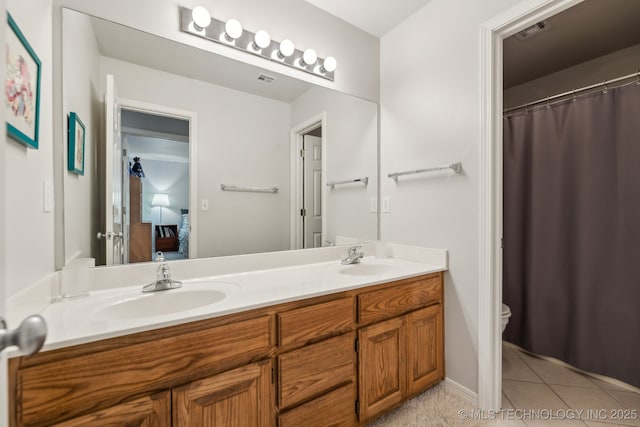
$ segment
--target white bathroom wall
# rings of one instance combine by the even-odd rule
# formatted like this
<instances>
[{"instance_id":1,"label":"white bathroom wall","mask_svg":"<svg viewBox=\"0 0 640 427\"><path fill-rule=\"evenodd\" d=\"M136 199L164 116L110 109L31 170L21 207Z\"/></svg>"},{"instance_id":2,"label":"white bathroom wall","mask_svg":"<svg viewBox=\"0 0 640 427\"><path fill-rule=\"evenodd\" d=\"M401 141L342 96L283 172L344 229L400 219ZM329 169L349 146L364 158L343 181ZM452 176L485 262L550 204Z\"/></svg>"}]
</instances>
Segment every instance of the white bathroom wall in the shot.
<instances>
[{"instance_id":1,"label":"white bathroom wall","mask_svg":"<svg viewBox=\"0 0 640 427\"><path fill-rule=\"evenodd\" d=\"M108 1L90 0L54 0L54 5L61 5L198 47L262 67L377 101L379 96L379 40L363 31L356 28L301 0L273 0L269 1L243 0L185 0L177 2L170 0L112 0ZM334 56L338 62L335 83L297 71L281 65L202 39L180 32L178 27L179 19L179 5L192 8L198 5L206 6L215 19L226 20L232 18L238 19L247 30L254 32L260 29L268 30L274 40L291 39L299 49L314 48L320 57Z\"/></svg>"},{"instance_id":2,"label":"white bathroom wall","mask_svg":"<svg viewBox=\"0 0 640 427\"><path fill-rule=\"evenodd\" d=\"M480 24L516 4L519 0L433 0L381 39L381 197L389 197L391 212L382 215L381 231L383 241L449 249L449 270L445 278L446 373L449 378L474 392L478 391L478 284L479 232L478 199L480 182L478 176L480 129ZM439 172L400 178L397 184L385 175L391 172L424 168L457 161L462 161L463 173Z\"/></svg>"},{"instance_id":3,"label":"white bathroom wall","mask_svg":"<svg viewBox=\"0 0 640 427\"><path fill-rule=\"evenodd\" d=\"M41 80L39 130L39 150L31 149L9 138L4 146L3 172L7 180L2 187L4 198L4 211L6 228L1 236L6 248L5 260L6 294L10 296L25 287L39 280L54 270L54 231L53 212L43 213L43 190L45 181L53 187L52 146L52 67L51 56L52 6L50 0L7 0L7 8L41 61ZM7 28L6 19L3 19L3 32Z\"/></svg>"},{"instance_id":4,"label":"white bathroom wall","mask_svg":"<svg viewBox=\"0 0 640 427\"><path fill-rule=\"evenodd\" d=\"M638 44L583 63L522 84L508 89L504 91L504 108L515 107L533 101L597 83L637 72L640 68L640 44Z\"/></svg>"},{"instance_id":5,"label":"white bathroom wall","mask_svg":"<svg viewBox=\"0 0 640 427\"><path fill-rule=\"evenodd\" d=\"M99 94L100 87L99 72L99 54L98 47L89 17L79 14L65 14L64 24L68 29L63 34L63 66L63 85L65 96L62 102L65 120L65 133L68 128L66 119L70 112L75 112L85 125L85 175L78 175L67 170L68 163L65 150L63 179L65 195L64 203L65 243L65 264L69 262L71 257L78 256L87 257L97 253L99 241L95 238L100 221L98 179L98 166L100 120L102 99ZM62 142L67 148L67 141Z\"/></svg>"},{"instance_id":6,"label":"white bathroom wall","mask_svg":"<svg viewBox=\"0 0 640 427\"><path fill-rule=\"evenodd\" d=\"M198 211L198 257L204 257L288 249L289 241L289 119L290 109L289 104L250 94L101 56L101 75L114 74L120 97L195 112L198 116L197 136L198 140L198 199L208 199L209 211ZM240 193L223 192L219 189L222 183L229 185L260 187L276 186L281 190L276 194Z\"/></svg>"},{"instance_id":7,"label":"white bathroom wall","mask_svg":"<svg viewBox=\"0 0 640 427\"><path fill-rule=\"evenodd\" d=\"M377 197L377 105L368 101L319 88L311 88L291 104L291 125L294 127L322 113L326 113L326 126L323 130L326 141L326 152L322 154L327 160L326 181L340 181L364 177L369 177L369 182L366 187L359 183L336 186L333 190L327 188L326 197L326 228L323 239L336 243L336 236L344 236L372 240L377 238L376 213L370 211L371 199Z\"/></svg>"}]
</instances>

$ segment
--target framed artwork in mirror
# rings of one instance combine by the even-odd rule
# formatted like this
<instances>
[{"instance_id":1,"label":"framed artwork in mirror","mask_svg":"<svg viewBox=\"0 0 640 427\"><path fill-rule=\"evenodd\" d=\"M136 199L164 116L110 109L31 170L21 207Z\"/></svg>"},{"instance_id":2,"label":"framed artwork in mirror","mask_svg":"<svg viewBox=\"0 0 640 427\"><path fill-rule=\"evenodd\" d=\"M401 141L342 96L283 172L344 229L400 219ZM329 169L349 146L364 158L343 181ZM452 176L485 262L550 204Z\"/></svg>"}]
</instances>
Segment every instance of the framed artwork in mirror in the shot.
<instances>
[{"instance_id":1,"label":"framed artwork in mirror","mask_svg":"<svg viewBox=\"0 0 640 427\"><path fill-rule=\"evenodd\" d=\"M76 113L70 112L68 118L68 170L79 175L84 175L85 140L85 126Z\"/></svg>"},{"instance_id":2,"label":"framed artwork in mirror","mask_svg":"<svg viewBox=\"0 0 640 427\"><path fill-rule=\"evenodd\" d=\"M41 62L10 14L7 13L8 24L6 38L6 62L5 103L7 130L8 136L24 144L28 147L38 149L39 113Z\"/></svg>"}]
</instances>

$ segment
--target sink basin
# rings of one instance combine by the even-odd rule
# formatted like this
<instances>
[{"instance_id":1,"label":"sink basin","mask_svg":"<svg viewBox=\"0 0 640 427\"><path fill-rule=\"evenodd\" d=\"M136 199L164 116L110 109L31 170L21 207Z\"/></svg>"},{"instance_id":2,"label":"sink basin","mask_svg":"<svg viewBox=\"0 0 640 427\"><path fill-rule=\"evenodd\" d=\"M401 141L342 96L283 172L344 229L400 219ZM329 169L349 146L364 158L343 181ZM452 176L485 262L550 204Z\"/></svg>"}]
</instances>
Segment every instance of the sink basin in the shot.
<instances>
[{"instance_id":1,"label":"sink basin","mask_svg":"<svg viewBox=\"0 0 640 427\"><path fill-rule=\"evenodd\" d=\"M377 276L399 272L401 269L397 266L392 264L388 261L381 259L364 259L360 263L345 265L337 264L339 274L358 276Z\"/></svg>"},{"instance_id":2,"label":"sink basin","mask_svg":"<svg viewBox=\"0 0 640 427\"><path fill-rule=\"evenodd\" d=\"M199 286L194 289L185 288L148 293L143 293L139 291L120 296L111 302L93 312L92 317L99 319L110 320L133 319L159 316L193 310L205 307L225 299L228 295L223 290Z\"/></svg>"}]
</instances>

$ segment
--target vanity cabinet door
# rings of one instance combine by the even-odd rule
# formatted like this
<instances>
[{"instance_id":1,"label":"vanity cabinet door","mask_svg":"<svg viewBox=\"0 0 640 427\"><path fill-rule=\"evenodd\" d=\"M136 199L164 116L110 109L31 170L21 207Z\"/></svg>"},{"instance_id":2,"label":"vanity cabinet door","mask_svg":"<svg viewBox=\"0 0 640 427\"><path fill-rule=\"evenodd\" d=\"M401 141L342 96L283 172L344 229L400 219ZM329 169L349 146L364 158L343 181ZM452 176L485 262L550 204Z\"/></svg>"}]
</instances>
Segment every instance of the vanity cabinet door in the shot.
<instances>
[{"instance_id":1,"label":"vanity cabinet door","mask_svg":"<svg viewBox=\"0 0 640 427\"><path fill-rule=\"evenodd\" d=\"M173 389L173 426L188 427L192 426L209 427L264 427L273 425L272 405L271 360L266 360L226 372Z\"/></svg>"},{"instance_id":2,"label":"vanity cabinet door","mask_svg":"<svg viewBox=\"0 0 640 427\"><path fill-rule=\"evenodd\" d=\"M406 339L407 347L407 378L408 394L412 395L421 391L444 378L443 343L443 325L442 306L438 304L410 313L406 318L407 335Z\"/></svg>"},{"instance_id":3,"label":"vanity cabinet door","mask_svg":"<svg viewBox=\"0 0 640 427\"><path fill-rule=\"evenodd\" d=\"M102 410L87 415L74 418L54 425L58 427L111 426L131 426L164 427L170 425L171 419L171 395L169 390L147 396L127 402Z\"/></svg>"},{"instance_id":4,"label":"vanity cabinet door","mask_svg":"<svg viewBox=\"0 0 640 427\"><path fill-rule=\"evenodd\" d=\"M404 322L402 318L395 318L360 329L358 333L359 341L359 419L361 423L371 418L403 400L405 387L406 375L404 352L405 344Z\"/></svg>"}]
</instances>

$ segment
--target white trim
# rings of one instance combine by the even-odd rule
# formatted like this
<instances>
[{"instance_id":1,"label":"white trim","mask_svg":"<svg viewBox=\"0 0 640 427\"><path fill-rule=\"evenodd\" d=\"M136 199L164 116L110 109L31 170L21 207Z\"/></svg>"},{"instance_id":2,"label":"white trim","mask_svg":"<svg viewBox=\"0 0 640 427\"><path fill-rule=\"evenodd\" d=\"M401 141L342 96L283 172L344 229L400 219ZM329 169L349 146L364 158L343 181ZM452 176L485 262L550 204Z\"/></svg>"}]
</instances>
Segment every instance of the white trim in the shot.
<instances>
[{"instance_id":1,"label":"white trim","mask_svg":"<svg viewBox=\"0 0 640 427\"><path fill-rule=\"evenodd\" d=\"M291 128L290 135L291 144L290 161L290 183L291 187L290 198L290 249L303 249L303 239L302 222L300 211L303 205L303 190L302 186L303 176L302 159L299 154L303 147L303 135L308 132L319 127L322 127L321 145L322 157L321 162L322 172L321 185L322 235L324 240L326 231L326 173L327 146L326 142L327 126L327 117L326 110Z\"/></svg>"},{"instance_id":2,"label":"white trim","mask_svg":"<svg viewBox=\"0 0 640 427\"><path fill-rule=\"evenodd\" d=\"M525 0L481 25L480 32L480 66L481 84L480 105L481 133L479 161L480 181L479 197L479 285L478 366L478 386L479 406L484 409L499 409L501 405L502 359L501 334L502 266L501 238L502 234L502 112L502 40L529 26L556 14L579 3L584 0Z\"/></svg>"},{"instance_id":3,"label":"white trim","mask_svg":"<svg viewBox=\"0 0 640 427\"><path fill-rule=\"evenodd\" d=\"M198 151L197 134L198 136L197 116L196 112L135 100L124 98L119 98L120 107L125 109L181 119L189 121L189 222L190 226L189 241L189 258L192 259L198 257L198 194Z\"/></svg>"},{"instance_id":4,"label":"white trim","mask_svg":"<svg viewBox=\"0 0 640 427\"><path fill-rule=\"evenodd\" d=\"M446 377L443 384L447 390L468 401L471 405L476 406L478 405L478 394L474 392L468 388L462 385L449 377Z\"/></svg>"}]
</instances>

